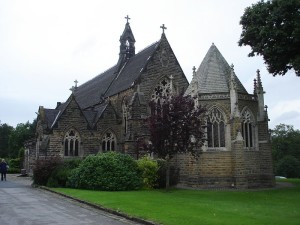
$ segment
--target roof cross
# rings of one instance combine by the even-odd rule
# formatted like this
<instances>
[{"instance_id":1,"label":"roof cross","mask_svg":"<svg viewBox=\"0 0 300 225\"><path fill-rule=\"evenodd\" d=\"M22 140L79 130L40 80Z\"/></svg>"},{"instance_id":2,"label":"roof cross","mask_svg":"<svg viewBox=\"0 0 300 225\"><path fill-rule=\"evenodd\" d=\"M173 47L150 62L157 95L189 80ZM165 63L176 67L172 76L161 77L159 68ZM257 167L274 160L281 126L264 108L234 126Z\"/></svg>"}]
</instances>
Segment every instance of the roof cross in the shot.
<instances>
[{"instance_id":1,"label":"roof cross","mask_svg":"<svg viewBox=\"0 0 300 225\"><path fill-rule=\"evenodd\" d=\"M164 30L168 28L164 26L166 25L162 24L163 25L159 27L162 28L164 34Z\"/></svg>"},{"instance_id":2,"label":"roof cross","mask_svg":"<svg viewBox=\"0 0 300 225\"><path fill-rule=\"evenodd\" d=\"M78 81L76 80L74 81L75 85L75 88L77 88Z\"/></svg>"},{"instance_id":3,"label":"roof cross","mask_svg":"<svg viewBox=\"0 0 300 225\"><path fill-rule=\"evenodd\" d=\"M127 20L127 24L131 18L127 15L125 18Z\"/></svg>"},{"instance_id":4,"label":"roof cross","mask_svg":"<svg viewBox=\"0 0 300 225\"><path fill-rule=\"evenodd\" d=\"M193 71L194 74L196 71L196 67L194 65L192 69Z\"/></svg>"}]
</instances>

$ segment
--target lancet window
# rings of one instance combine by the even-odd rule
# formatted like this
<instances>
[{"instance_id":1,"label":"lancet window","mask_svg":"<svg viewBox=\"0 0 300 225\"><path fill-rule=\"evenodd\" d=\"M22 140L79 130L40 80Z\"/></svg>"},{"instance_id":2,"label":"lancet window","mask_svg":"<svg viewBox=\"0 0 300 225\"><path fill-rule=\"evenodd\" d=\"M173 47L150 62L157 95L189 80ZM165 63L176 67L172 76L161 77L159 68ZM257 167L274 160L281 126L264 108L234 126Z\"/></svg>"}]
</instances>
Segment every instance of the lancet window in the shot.
<instances>
[{"instance_id":1,"label":"lancet window","mask_svg":"<svg viewBox=\"0 0 300 225\"><path fill-rule=\"evenodd\" d=\"M128 106L125 101L124 101L122 105L123 122L124 128L124 133L125 135L128 131Z\"/></svg>"},{"instance_id":2,"label":"lancet window","mask_svg":"<svg viewBox=\"0 0 300 225\"><path fill-rule=\"evenodd\" d=\"M208 114L207 125L207 134L208 148L216 148L225 147L225 122L223 114L219 109L215 108L211 109Z\"/></svg>"},{"instance_id":3,"label":"lancet window","mask_svg":"<svg viewBox=\"0 0 300 225\"><path fill-rule=\"evenodd\" d=\"M71 129L65 134L64 141L64 155L67 156L77 156L79 155L80 141L80 136L78 132L73 129Z\"/></svg>"},{"instance_id":4,"label":"lancet window","mask_svg":"<svg viewBox=\"0 0 300 225\"><path fill-rule=\"evenodd\" d=\"M254 125L252 113L247 109L243 111L241 119L242 119L242 125L241 123L242 129L242 134L244 141L244 143L245 147L250 148L254 146Z\"/></svg>"},{"instance_id":5,"label":"lancet window","mask_svg":"<svg viewBox=\"0 0 300 225\"><path fill-rule=\"evenodd\" d=\"M102 151L115 151L116 149L116 136L111 132L106 132L102 139Z\"/></svg>"}]
</instances>

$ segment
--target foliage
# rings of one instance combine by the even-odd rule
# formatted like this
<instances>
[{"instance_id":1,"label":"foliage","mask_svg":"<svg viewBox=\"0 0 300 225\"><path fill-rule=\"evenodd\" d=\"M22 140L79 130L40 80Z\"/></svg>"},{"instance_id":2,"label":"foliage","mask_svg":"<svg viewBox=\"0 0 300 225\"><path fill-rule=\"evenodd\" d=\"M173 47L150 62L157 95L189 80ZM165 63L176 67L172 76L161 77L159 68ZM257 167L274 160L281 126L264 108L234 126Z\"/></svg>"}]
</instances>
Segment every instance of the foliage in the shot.
<instances>
[{"instance_id":1,"label":"foliage","mask_svg":"<svg viewBox=\"0 0 300 225\"><path fill-rule=\"evenodd\" d=\"M166 161L161 159L158 159L157 162L159 166L157 182L157 184L156 188L166 188L166 172L167 168ZM170 171L169 184L170 186L174 186L177 185L179 176L179 169L171 165L169 169Z\"/></svg>"},{"instance_id":2,"label":"foliage","mask_svg":"<svg viewBox=\"0 0 300 225\"><path fill-rule=\"evenodd\" d=\"M299 178L300 176L300 160L290 155L288 155L279 160L279 161L276 167L276 174L290 178Z\"/></svg>"},{"instance_id":3,"label":"foliage","mask_svg":"<svg viewBox=\"0 0 300 225\"><path fill-rule=\"evenodd\" d=\"M138 168L141 170L144 188L149 189L153 188L156 184L158 173L157 175L159 168L157 161L154 160L149 157L146 156L138 160L137 161Z\"/></svg>"},{"instance_id":4,"label":"foliage","mask_svg":"<svg viewBox=\"0 0 300 225\"><path fill-rule=\"evenodd\" d=\"M51 158L42 159L38 159L36 160L36 164L33 170L33 178L34 184L41 185L47 185L48 180L50 177L53 171L57 169L58 167L62 165L62 161L61 158L57 157L49 157Z\"/></svg>"},{"instance_id":5,"label":"foliage","mask_svg":"<svg viewBox=\"0 0 300 225\"><path fill-rule=\"evenodd\" d=\"M269 0L265 2L263 0L249 7L247 7L240 21L242 27L242 31L240 39L238 43L240 47L241 45L249 45L252 49L248 56L262 55L270 73L274 75L284 75L289 70L293 68L295 71L297 76L300 76L300 16L299 10L300 10L300 0Z\"/></svg>"},{"instance_id":6,"label":"foliage","mask_svg":"<svg viewBox=\"0 0 300 225\"><path fill-rule=\"evenodd\" d=\"M189 152L196 156L199 152L199 147L203 146L204 137L203 120L206 110L200 106L195 107L194 100L189 96L185 96L181 95L171 96L171 98L164 98L157 102L152 101L150 104L151 110L151 116L149 117L150 135L150 139L153 147L152 151L157 154L159 158L170 159L176 154Z\"/></svg>"},{"instance_id":7,"label":"foliage","mask_svg":"<svg viewBox=\"0 0 300 225\"><path fill-rule=\"evenodd\" d=\"M28 122L24 124L22 123L18 124L17 126L10 134L8 142L9 150L9 156L13 158L18 157L19 150L24 146L24 142L29 139L35 136L35 120L32 124Z\"/></svg>"},{"instance_id":8,"label":"foliage","mask_svg":"<svg viewBox=\"0 0 300 225\"><path fill-rule=\"evenodd\" d=\"M9 153L9 146L8 141L9 143L9 137L13 131L15 129L12 127L5 123L3 124L0 123L0 158L4 158L8 157Z\"/></svg>"},{"instance_id":9,"label":"foliage","mask_svg":"<svg viewBox=\"0 0 300 225\"><path fill-rule=\"evenodd\" d=\"M300 177L298 172L299 168L300 156L300 131L294 129L292 125L281 124L276 126L274 130L272 130L272 152L274 163L275 171L277 176L278 175L292 177Z\"/></svg>"},{"instance_id":10,"label":"foliage","mask_svg":"<svg viewBox=\"0 0 300 225\"><path fill-rule=\"evenodd\" d=\"M300 206L300 179L287 179L287 182L293 182L294 187L252 191L246 190L235 191L229 190L187 190L173 189L168 192L156 190L121 192L108 192L67 189L53 189L65 194L123 213L127 215L153 221L159 224L165 224L180 225L184 224L195 225L201 224L212 225L218 224L225 225L239 224L248 225L260 225L264 224L281 225L290 225L299 224L300 218L299 210Z\"/></svg>"},{"instance_id":11,"label":"foliage","mask_svg":"<svg viewBox=\"0 0 300 225\"><path fill-rule=\"evenodd\" d=\"M98 190L120 191L121 190L132 190L139 189L142 185L142 181L136 161L128 155L114 152L108 152L95 155L91 155L84 159L77 169L73 170L71 175L69 179L68 185L72 187L79 188Z\"/></svg>"},{"instance_id":12,"label":"foliage","mask_svg":"<svg viewBox=\"0 0 300 225\"><path fill-rule=\"evenodd\" d=\"M20 172L21 166L21 160L20 158L16 158L14 159L10 159L8 162L8 164L11 169L14 169L12 168L19 170Z\"/></svg>"},{"instance_id":13,"label":"foliage","mask_svg":"<svg viewBox=\"0 0 300 225\"><path fill-rule=\"evenodd\" d=\"M63 163L53 170L47 182L47 186L50 187L66 187L67 182L68 178L72 173L72 169L73 170L79 167L79 166L82 161L81 159L70 159L72 160L67 160L63 161Z\"/></svg>"},{"instance_id":14,"label":"foliage","mask_svg":"<svg viewBox=\"0 0 300 225\"><path fill-rule=\"evenodd\" d=\"M190 153L195 157L199 155L201 151L200 150L204 142L204 128L203 126L206 109L201 106L195 106L194 99L190 96L185 96L181 95L174 95L169 98L161 97L157 102L153 101L150 102L151 114L149 118L150 138L152 144L150 147L150 151L156 153L158 157L166 160L166 188L169 188L169 179L170 175L169 164L169 160L174 157L177 153Z\"/></svg>"},{"instance_id":15,"label":"foliage","mask_svg":"<svg viewBox=\"0 0 300 225\"><path fill-rule=\"evenodd\" d=\"M275 168L279 161L279 160L288 155L292 156L299 160L300 160L300 132L299 130L295 130L292 125L289 125L281 124L276 126L274 130L272 130L272 152L275 166Z\"/></svg>"}]
</instances>

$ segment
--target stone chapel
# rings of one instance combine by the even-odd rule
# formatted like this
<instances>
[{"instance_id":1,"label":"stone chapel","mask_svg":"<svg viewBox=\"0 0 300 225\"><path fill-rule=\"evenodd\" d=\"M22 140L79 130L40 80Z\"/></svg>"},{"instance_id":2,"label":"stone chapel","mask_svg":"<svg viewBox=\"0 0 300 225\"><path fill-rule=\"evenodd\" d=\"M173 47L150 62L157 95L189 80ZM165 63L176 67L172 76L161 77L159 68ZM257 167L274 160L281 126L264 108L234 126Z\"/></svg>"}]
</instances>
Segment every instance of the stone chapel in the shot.
<instances>
[{"instance_id":1,"label":"stone chapel","mask_svg":"<svg viewBox=\"0 0 300 225\"><path fill-rule=\"evenodd\" d=\"M25 163L27 171L31 172L36 159L58 156L66 159L85 156L107 151L116 151L128 154L137 159L145 153L140 144L149 138L147 118L150 114L149 102L160 97L185 91L185 94L193 96L197 104L204 104L208 109L206 130L207 141L198 160L186 155L177 155L172 162L179 172L179 185L183 186L207 188L216 187L230 187L243 188L270 187L274 185L274 180L268 124L268 117L264 102L264 92L259 72L255 81L253 94L249 94L238 79L232 65L231 68L213 43L197 71L194 67L193 80L189 83L165 35L165 25L161 26L162 34L159 40L137 53L135 49L135 39L127 17L125 28L120 37L120 49L117 63L113 66L80 86L76 82L68 99L63 102L58 102L56 108L51 109L40 106L38 112L36 132L36 139L31 146L27 146Z\"/></svg>"}]
</instances>

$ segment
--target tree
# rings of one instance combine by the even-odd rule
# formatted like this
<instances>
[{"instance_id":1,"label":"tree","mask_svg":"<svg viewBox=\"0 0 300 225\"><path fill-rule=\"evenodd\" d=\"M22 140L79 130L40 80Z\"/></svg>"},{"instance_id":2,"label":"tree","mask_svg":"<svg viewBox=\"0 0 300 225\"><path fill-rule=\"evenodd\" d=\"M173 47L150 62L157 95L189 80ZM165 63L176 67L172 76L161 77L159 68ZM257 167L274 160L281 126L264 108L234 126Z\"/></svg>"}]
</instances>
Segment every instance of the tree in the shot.
<instances>
[{"instance_id":1,"label":"tree","mask_svg":"<svg viewBox=\"0 0 300 225\"><path fill-rule=\"evenodd\" d=\"M296 166L295 165L299 164L300 160L300 131L294 129L292 125L281 124L276 126L274 130L272 130L272 151L275 169L277 174L280 175L289 174L289 176L293 176L290 174L298 174L299 167L300 165ZM294 172L292 172L292 168L294 168Z\"/></svg>"},{"instance_id":2,"label":"tree","mask_svg":"<svg viewBox=\"0 0 300 225\"><path fill-rule=\"evenodd\" d=\"M296 158L294 156L288 155L279 160L279 161L276 167L276 174L290 178L296 178L300 177L300 161Z\"/></svg>"},{"instance_id":3,"label":"tree","mask_svg":"<svg viewBox=\"0 0 300 225\"><path fill-rule=\"evenodd\" d=\"M13 127L5 123L3 124L0 123L0 158L3 158L8 156L9 152L9 146L8 141L9 143L9 137L13 131Z\"/></svg>"},{"instance_id":4,"label":"tree","mask_svg":"<svg viewBox=\"0 0 300 225\"><path fill-rule=\"evenodd\" d=\"M178 153L189 153L196 157L200 154L200 149L204 142L204 132L203 123L206 110L200 106L195 107L194 100L189 96L183 96L182 94L177 96L172 96L169 98L160 98L157 102L153 101L150 103L151 111L151 116L149 117L150 137L152 151L157 154L159 158L166 160L166 188L169 189L169 170L170 172L169 161Z\"/></svg>"},{"instance_id":5,"label":"tree","mask_svg":"<svg viewBox=\"0 0 300 225\"><path fill-rule=\"evenodd\" d=\"M18 157L19 150L24 146L24 142L29 139L35 136L35 121L32 123L26 122L25 124L23 123L18 124L16 128L12 131L9 137L8 143L9 147L9 156L14 158Z\"/></svg>"},{"instance_id":6,"label":"tree","mask_svg":"<svg viewBox=\"0 0 300 225\"><path fill-rule=\"evenodd\" d=\"M300 0L269 0L265 2L263 0L251 6L252 7L247 7L240 21L242 27L242 31L239 42L238 41L239 46L248 45L253 49L247 56L262 55L268 70L273 76L280 75L285 75L287 71L293 68L295 71L297 76L300 76Z\"/></svg>"}]
</instances>

